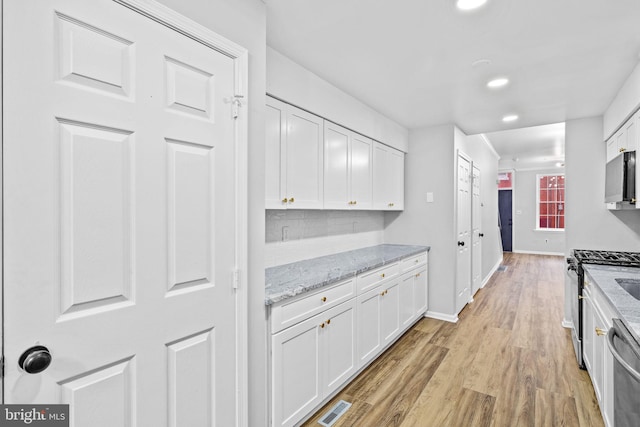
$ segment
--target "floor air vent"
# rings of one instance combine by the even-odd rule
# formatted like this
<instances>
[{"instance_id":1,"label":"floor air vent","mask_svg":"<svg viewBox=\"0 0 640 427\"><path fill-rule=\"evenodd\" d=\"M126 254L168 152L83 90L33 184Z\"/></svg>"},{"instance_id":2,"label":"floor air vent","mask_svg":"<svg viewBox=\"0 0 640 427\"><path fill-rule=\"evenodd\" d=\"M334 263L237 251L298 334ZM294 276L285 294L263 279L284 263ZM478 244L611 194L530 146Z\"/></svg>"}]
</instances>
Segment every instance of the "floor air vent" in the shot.
<instances>
[{"instance_id":1,"label":"floor air vent","mask_svg":"<svg viewBox=\"0 0 640 427\"><path fill-rule=\"evenodd\" d=\"M326 427L330 427L350 408L352 404L343 400L341 400L327 413L318 421L319 424Z\"/></svg>"},{"instance_id":2,"label":"floor air vent","mask_svg":"<svg viewBox=\"0 0 640 427\"><path fill-rule=\"evenodd\" d=\"M507 266L503 265L500 265L497 270L499 272L503 272L507 270Z\"/></svg>"}]
</instances>

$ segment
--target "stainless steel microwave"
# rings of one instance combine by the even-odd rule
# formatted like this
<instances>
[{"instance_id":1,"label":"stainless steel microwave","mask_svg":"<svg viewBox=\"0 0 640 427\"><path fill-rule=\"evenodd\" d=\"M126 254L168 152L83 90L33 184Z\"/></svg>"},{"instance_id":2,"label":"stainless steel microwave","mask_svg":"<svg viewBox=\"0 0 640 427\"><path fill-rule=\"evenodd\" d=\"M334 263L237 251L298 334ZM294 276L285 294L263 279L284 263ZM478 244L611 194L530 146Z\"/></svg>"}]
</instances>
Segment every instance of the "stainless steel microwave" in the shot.
<instances>
[{"instance_id":1,"label":"stainless steel microwave","mask_svg":"<svg viewBox=\"0 0 640 427\"><path fill-rule=\"evenodd\" d=\"M636 196L635 183L636 178L635 167L635 150L629 152L625 152L617 156L606 164L605 198L605 203L620 202L626 202L635 203Z\"/></svg>"}]
</instances>

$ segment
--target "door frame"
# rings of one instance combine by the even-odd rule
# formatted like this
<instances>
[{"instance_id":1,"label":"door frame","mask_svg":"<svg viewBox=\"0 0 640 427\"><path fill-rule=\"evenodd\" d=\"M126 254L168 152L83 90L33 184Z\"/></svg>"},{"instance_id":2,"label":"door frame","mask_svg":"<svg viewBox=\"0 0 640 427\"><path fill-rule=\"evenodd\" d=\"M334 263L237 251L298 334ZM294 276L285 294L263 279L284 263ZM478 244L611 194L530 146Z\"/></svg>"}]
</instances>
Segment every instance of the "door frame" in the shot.
<instances>
[{"instance_id":1,"label":"door frame","mask_svg":"<svg viewBox=\"0 0 640 427\"><path fill-rule=\"evenodd\" d=\"M235 325L237 366L235 375L236 383L234 392L236 404L236 426L248 426L248 239L248 109L239 108L239 113L234 123L235 135L235 174L236 202L234 207L236 220L235 239L235 270L232 274L235 292L236 321ZM111 0L231 58L234 62L235 99L225 100L231 109L233 104L242 107L247 105L248 97L248 50L220 35L154 0ZM4 109L3 87L0 83L0 127L3 131L0 135L0 221L2 225L0 229L0 261L2 266L0 304L4 310L4 240L3 236L4 220L3 168L4 134L3 119ZM3 40L3 18L4 2L0 0L0 44ZM0 320L0 329L2 336L1 350L4 357L4 316ZM4 378L0 376L0 399L4 402ZM0 58L0 79L3 79L3 64L4 54Z\"/></svg>"},{"instance_id":2,"label":"door frame","mask_svg":"<svg viewBox=\"0 0 640 427\"><path fill-rule=\"evenodd\" d=\"M507 190L511 190L512 194L512 204L511 208L512 212L512 232L511 234L512 252L515 245L516 238L515 234L513 224L515 220L515 216L516 212L515 207L515 202L516 196L515 192L516 170L514 169L499 169L497 174L503 173L507 173L507 172L511 173L511 189L498 189L498 191Z\"/></svg>"}]
</instances>

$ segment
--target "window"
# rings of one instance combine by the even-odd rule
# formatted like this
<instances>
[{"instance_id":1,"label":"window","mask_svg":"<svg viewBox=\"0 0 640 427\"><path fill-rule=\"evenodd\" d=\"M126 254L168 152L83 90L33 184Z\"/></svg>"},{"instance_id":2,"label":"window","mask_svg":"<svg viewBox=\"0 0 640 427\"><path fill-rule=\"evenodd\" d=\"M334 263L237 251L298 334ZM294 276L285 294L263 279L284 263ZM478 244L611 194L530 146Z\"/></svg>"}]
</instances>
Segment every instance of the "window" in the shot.
<instances>
[{"instance_id":1,"label":"window","mask_svg":"<svg viewBox=\"0 0 640 427\"><path fill-rule=\"evenodd\" d=\"M537 221L538 219L537 228L545 230L564 230L565 206L565 179L564 175L537 175Z\"/></svg>"},{"instance_id":2,"label":"window","mask_svg":"<svg viewBox=\"0 0 640 427\"><path fill-rule=\"evenodd\" d=\"M499 190L506 189L512 189L513 180L512 179L512 172L499 172L498 175L498 188Z\"/></svg>"}]
</instances>

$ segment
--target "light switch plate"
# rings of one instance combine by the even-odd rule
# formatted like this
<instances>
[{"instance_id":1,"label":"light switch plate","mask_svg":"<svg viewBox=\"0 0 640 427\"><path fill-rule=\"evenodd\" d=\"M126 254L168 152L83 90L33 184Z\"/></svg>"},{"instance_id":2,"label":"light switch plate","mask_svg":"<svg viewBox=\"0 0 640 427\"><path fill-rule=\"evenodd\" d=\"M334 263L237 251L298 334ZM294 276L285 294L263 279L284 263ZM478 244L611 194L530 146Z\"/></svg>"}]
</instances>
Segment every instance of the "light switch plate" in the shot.
<instances>
[{"instance_id":1,"label":"light switch plate","mask_svg":"<svg viewBox=\"0 0 640 427\"><path fill-rule=\"evenodd\" d=\"M433 194L432 192L428 192L427 194L426 192L426 199L427 203L433 203L434 199Z\"/></svg>"}]
</instances>

